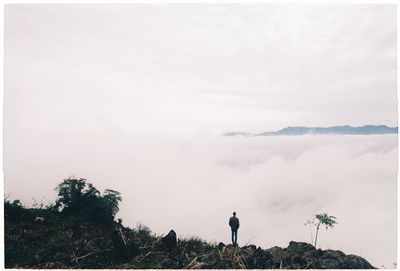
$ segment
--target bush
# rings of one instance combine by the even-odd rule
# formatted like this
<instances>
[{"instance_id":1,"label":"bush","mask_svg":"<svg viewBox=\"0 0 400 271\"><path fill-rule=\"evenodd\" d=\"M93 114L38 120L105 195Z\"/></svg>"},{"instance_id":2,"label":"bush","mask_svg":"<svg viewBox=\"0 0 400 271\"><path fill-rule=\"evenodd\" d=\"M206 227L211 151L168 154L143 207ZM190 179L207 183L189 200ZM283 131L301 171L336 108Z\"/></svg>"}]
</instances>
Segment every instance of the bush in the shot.
<instances>
[{"instance_id":1,"label":"bush","mask_svg":"<svg viewBox=\"0 0 400 271\"><path fill-rule=\"evenodd\" d=\"M22 204L19 200L15 200L11 203L10 201L6 200L5 199L4 206L5 219L8 220L16 222L20 222L24 221L28 219L32 219L33 215L30 213L24 208L23 208Z\"/></svg>"},{"instance_id":2,"label":"bush","mask_svg":"<svg viewBox=\"0 0 400 271\"><path fill-rule=\"evenodd\" d=\"M82 220L87 220L104 223L110 223L114 221L114 218L119 209L118 205L122 199L118 191L106 189L103 196L91 183L87 183L85 179L76 179L66 179L56 187L58 194L58 198L56 201L55 208L64 215L69 216L73 216Z\"/></svg>"},{"instance_id":3,"label":"bush","mask_svg":"<svg viewBox=\"0 0 400 271\"><path fill-rule=\"evenodd\" d=\"M216 246L211 244L210 244L200 238L196 237L192 237L180 239L179 238L178 243L180 247L184 247L186 251L194 252L197 253L201 253L214 248Z\"/></svg>"}]
</instances>

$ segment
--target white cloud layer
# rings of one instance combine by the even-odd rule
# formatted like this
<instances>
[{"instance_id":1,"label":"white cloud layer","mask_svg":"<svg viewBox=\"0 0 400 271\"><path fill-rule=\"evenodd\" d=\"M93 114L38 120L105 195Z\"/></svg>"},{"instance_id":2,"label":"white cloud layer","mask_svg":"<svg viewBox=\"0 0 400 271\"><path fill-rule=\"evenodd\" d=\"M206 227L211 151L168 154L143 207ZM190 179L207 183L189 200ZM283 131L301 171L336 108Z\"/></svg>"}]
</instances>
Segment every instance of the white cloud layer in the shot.
<instances>
[{"instance_id":1,"label":"white cloud layer","mask_svg":"<svg viewBox=\"0 0 400 271\"><path fill-rule=\"evenodd\" d=\"M28 203L32 197L55 200L54 188L62 179L72 175L86 178L100 189L111 188L122 192L124 198L119 215L131 226L141 221L160 234L173 228L181 235L197 235L208 240L229 242L228 216L235 210L243 223L238 237L241 245L250 242L266 247L275 245L286 246L290 240L309 241L309 230L302 224L317 212L325 211L338 217L340 224L333 230L320 232L320 247L338 249L363 256L376 265L391 266L396 259L397 136L315 136L263 138L228 138L215 136L230 131L261 132L291 126L317 126L381 124L397 127L396 72L396 5L277 5L273 4L187 5L180 4L96 5L32 5L20 4L5 6L5 63L4 130L5 192Z\"/></svg>"},{"instance_id":2,"label":"white cloud layer","mask_svg":"<svg viewBox=\"0 0 400 271\"><path fill-rule=\"evenodd\" d=\"M100 189L110 188L122 192L123 200L119 214L126 225L134 226L141 221L159 234L166 233L172 228L181 236L195 235L210 240L229 242L230 234L227 220L233 211L237 212L240 219L239 244L254 243L266 248L276 245L285 246L292 240L310 242L310 232L303 224L319 212L327 212L338 217L339 225L333 230L320 230L319 245L323 248L338 249L365 257L373 264L390 266L396 261L397 181L397 137L393 135L363 136L305 136L241 138L219 137L145 137L71 133L67 134L29 135L32 141L27 142L17 139L6 146L6 161L5 167L6 193L10 193L10 198L22 198L29 204L32 197L54 199L55 193L52 189L64 178L73 175L86 178Z\"/></svg>"}]
</instances>

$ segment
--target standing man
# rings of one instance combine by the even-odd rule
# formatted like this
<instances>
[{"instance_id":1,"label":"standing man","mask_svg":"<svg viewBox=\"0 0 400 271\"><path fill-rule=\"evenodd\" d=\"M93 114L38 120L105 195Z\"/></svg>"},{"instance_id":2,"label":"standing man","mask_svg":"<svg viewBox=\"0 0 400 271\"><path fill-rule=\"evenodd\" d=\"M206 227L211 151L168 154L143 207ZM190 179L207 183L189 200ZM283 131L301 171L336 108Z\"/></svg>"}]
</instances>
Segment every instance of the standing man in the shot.
<instances>
[{"instance_id":1,"label":"standing man","mask_svg":"<svg viewBox=\"0 0 400 271\"><path fill-rule=\"evenodd\" d=\"M231 227L232 237L232 243L235 248L237 245L237 233L239 226L239 220L236 216L236 212L233 212L233 216L229 218L229 226Z\"/></svg>"}]
</instances>

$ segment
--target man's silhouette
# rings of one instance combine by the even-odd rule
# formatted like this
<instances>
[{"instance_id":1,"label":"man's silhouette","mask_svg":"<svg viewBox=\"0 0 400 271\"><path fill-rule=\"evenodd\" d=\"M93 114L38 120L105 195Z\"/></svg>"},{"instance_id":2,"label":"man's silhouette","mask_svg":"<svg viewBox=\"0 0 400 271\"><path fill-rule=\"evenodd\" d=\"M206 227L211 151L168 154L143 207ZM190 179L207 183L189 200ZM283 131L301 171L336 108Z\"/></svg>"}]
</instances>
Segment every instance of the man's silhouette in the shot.
<instances>
[{"instance_id":1,"label":"man's silhouette","mask_svg":"<svg viewBox=\"0 0 400 271\"><path fill-rule=\"evenodd\" d=\"M239 220L236 216L236 212L233 212L233 216L229 218L229 226L231 227L232 237L232 243L235 248L237 245L237 233L239 226Z\"/></svg>"}]
</instances>

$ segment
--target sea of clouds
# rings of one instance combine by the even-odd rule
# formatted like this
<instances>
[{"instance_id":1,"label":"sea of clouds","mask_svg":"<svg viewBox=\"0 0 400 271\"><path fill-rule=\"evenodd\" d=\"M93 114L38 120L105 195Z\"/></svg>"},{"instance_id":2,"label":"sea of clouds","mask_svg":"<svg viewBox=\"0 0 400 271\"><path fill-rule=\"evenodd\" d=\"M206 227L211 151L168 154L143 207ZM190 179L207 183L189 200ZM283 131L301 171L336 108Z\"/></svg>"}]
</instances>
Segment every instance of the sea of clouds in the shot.
<instances>
[{"instance_id":1,"label":"sea of clouds","mask_svg":"<svg viewBox=\"0 0 400 271\"><path fill-rule=\"evenodd\" d=\"M317 213L324 212L336 216L339 224L332 230L321 228L317 245L324 249L337 249L364 257L377 267L392 267L396 261L397 185L397 135L345 136L324 136L228 137L204 135L182 136L140 135L49 133L45 136L32 133L28 141L26 136L8 138L5 147L5 193L10 199L21 198L26 205L32 204L32 197L38 201L51 202L56 198L55 187L62 179L72 176L85 178L102 191L107 188L120 191L123 198L117 217L122 217L124 225L133 227L140 223L147 225L157 234L165 234L173 228L180 237L198 236L208 241L230 243L228 219L235 210L241 222L238 237L239 246L251 243L267 248L275 245L286 247L291 240L311 242L311 230L303 224Z\"/></svg>"}]
</instances>

